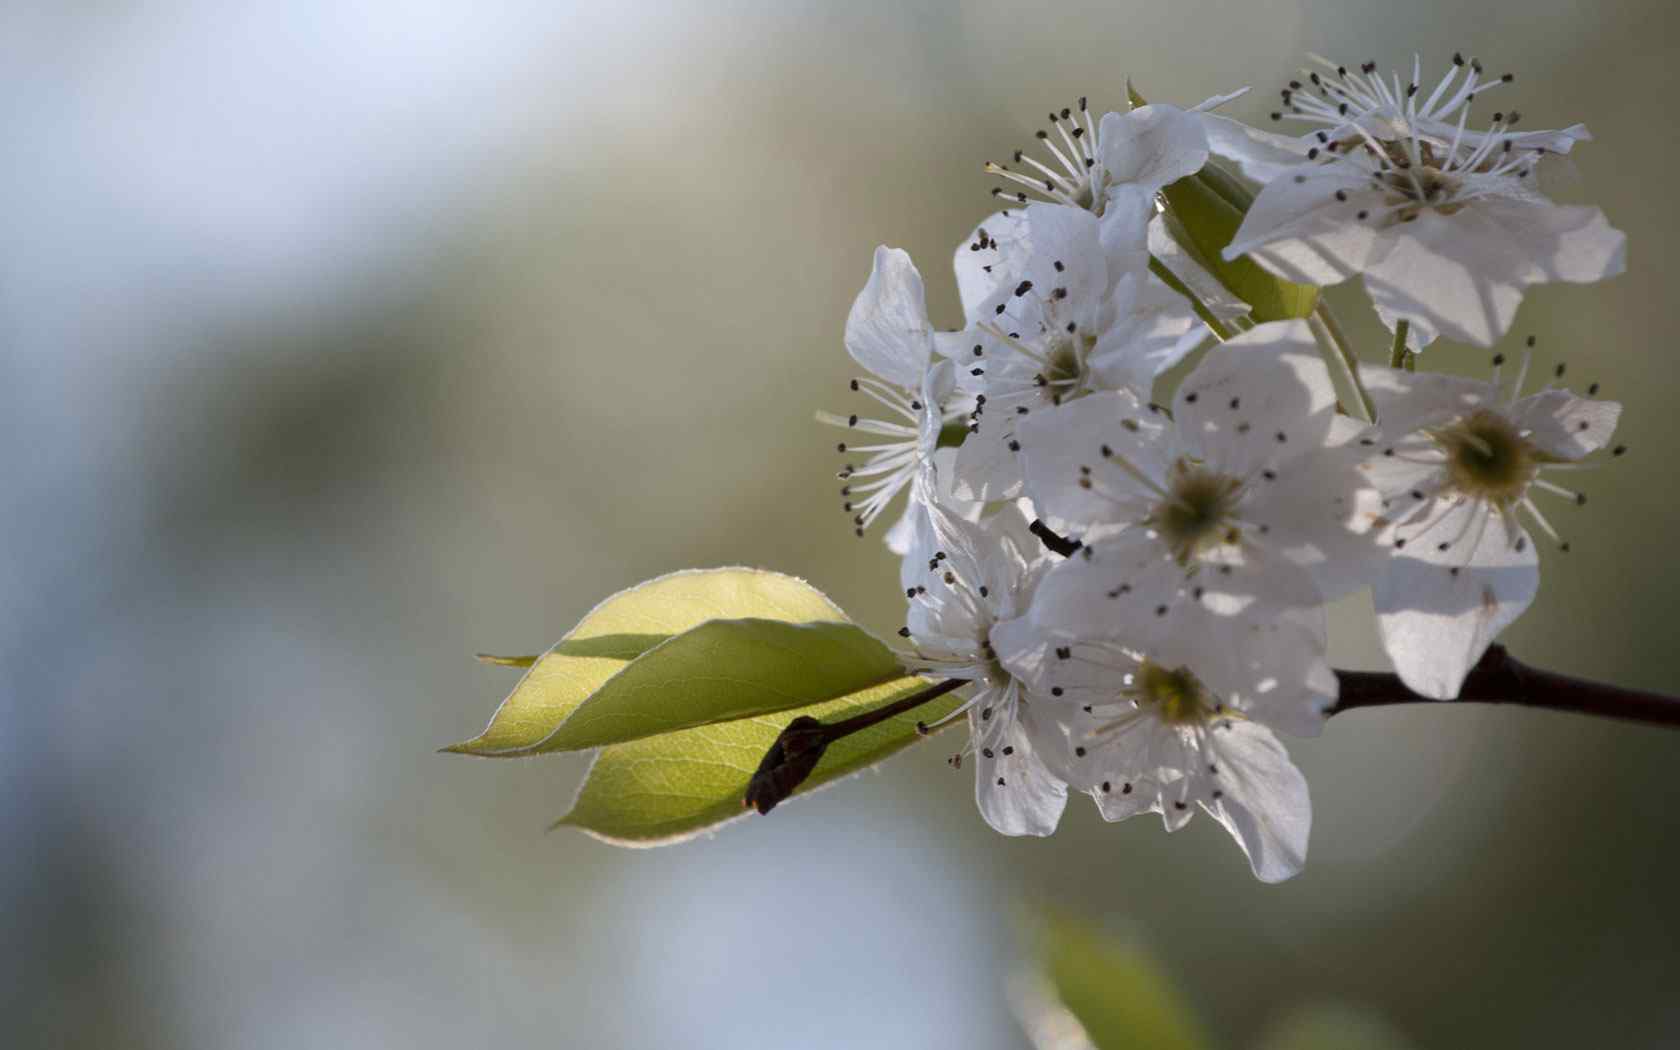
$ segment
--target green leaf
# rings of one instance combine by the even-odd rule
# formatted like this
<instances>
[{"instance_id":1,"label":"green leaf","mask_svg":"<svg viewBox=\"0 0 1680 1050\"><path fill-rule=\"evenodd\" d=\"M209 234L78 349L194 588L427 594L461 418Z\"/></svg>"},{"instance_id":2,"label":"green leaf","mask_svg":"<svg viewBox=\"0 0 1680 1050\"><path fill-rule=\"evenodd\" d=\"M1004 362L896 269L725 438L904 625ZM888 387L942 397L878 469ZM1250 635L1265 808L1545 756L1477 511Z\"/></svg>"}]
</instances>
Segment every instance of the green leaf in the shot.
<instances>
[{"instance_id":1,"label":"green leaf","mask_svg":"<svg viewBox=\"0 0 1680 1050\"><path fill-rule=\"evenodd\" d=\"M743 799L748 780L782 729L800 714L827 721L841 719L902 698L927 687L926 679L906 677L816 706L712 724L600 749L570 810L553 827L576 827L603 841L626 846L654 846L677 842L745 814ZM950 695L831 743L811 776L794 793L801 794L876 763L918 740L917 720L933 721L954 709L961 700Z\"/></svg>"},{"instance_id":2,"label":"green leaf","mask_svg":"<svg viewBox=\"0 0 1680 1050\"><path fill-rule=\"evenodd\" d=\"M1217 180L1199 173L1176 181L1163 189L1170 212L1200 260L1230 291L1249 304L1255 322L1307 317L1316 303L1318 290L1315 286L1297 284L1277 278L1246 257L1227 262L1220 253L1230 243L1242 222L1243 212L1220 192L1231 189Z\"/></svg>"},{"instance_id":3,"label":"green leaf","mask_svg":"<svg viewBox=\"0 0 1680 1050\"><path fill-rule=\"evenodd\" d=\"M1046 920L1040 933L1039 950L1044 972L1060 1001L1079 1022L1092 1044L1101 1050L1203 1050L1209 1044L1189 1008L1150 956L1137 945L1091 932L1087 925L1055 916Z\"/></svg>"},{"instance_id":4,"label":"green leaf","mask_svg":"<svg viewBox=\"0 0 1680 1050\"><path fill-rule=\"evenodd\" d=\"M542 752L589 749L716 723L801 708L848 696L904 677L898 658L883 644L854 624L829 622L788 623L768 618L710 620L650 649L600 686L550 735L530 749Z\"/></svg>"},{"instance_id":5,"label":"green leaf","mask_svg":"<svg viewBox=\"0 0 1680 1050\"><path fill-rule=\"evenodd\" d=\"M801 623L820 622L847 623L845 615L815 588L796 578L755 569L723 568L677 572L648 581L604 600L550 650L538 658L495 713L485 731L476 738L444 749L452 752L486 756L524 754L552 734L584 700L632 660L674 636L712 619L756 617Z\"/></svg>"}]
</instances>

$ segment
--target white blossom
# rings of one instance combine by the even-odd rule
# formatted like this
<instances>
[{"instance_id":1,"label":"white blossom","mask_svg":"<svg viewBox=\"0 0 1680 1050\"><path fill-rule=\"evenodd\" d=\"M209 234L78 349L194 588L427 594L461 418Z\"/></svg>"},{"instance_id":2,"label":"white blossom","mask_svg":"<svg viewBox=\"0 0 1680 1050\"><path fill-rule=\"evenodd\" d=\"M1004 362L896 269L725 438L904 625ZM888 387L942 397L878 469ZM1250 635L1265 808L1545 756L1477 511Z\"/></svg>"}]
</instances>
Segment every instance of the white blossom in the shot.
<instances>
[{"instance_id":1,"label":"white blossom","mask_svg":"<svg viewBox=\"0 0 1680 1050\"><path fill-rule=\"evenodd\" d=\"M974 524L957 517L930 501L906 560L908 611L902 634L913 648L900 656L906 668L930 678L954 678L972 681L971 693L945 720L966 715L971 733L967 748L951 760L956 767L970 760L976 767L976 799L982 815L995 830L1008 835L1047 835L1054 831L1066 801L1067 785L1044 765L1044 753L1061 749L1062 728L1042 716L1025 688L997 659L1000 648L1021 649L1043 635L1026 618L1032 595L1050 560L1013 503Z\"/></svg>"},{"instance_id":2,"label":"white blossom","mask_svg":"<svg viewBox=\"0 0 1680 1050\"><path fill-rule=\"evenodd\" d=\"M1113 273L1100 243L1100 221L1089 212L1060 205L1036 204L1025 210L1028 234L1015 248L1023 259L1016 285L998 292L964 334L970 338L945 344L956 348L957 384L975 398L970 434L956 457L955 492L969 499L994 500L1016 496L1022 483L1016 429L1025 418L1095 390L1125 388L1148 392L1157 376L1174 366L1206 337L1207 331L1186 300L1140 266Z\"/></svg>"},{"instance_id":3,"label":"white blossom","mask_svg":"<svg viewBox=\"0 0 1680 1050\"><path fill-rule=\"evenodd\" d=\"M1244 175L1262 184L1337 142L1362 133L1384 143L1397 143L1413 135L1443 151L1457 141L1460 147L1475 150L1493 136L1500 151L1525 151L1537 159L1540 153L1567 154L1576 143L1592 139L1583 123L1558 130L1512 132L1521 115L1517 110L1495 112L1492 131L1459 130L1455 121L1482 92L1513 82L1510 74L1484 79L1480 61L1456 55L1446 75L1425 95L1422 90L1421 58L1414 56L1412 77L1403 87L1397 74L1384 81L1373 62L1362 63L1356 71L1316 55L1310 56L1320 69L1305 69L1281 91L1281 107L1269 114L1273 122L1295 122L1313 126L1312 130L1294 136L1263 131L1213 113L1202 117L1212 154L1235 161Z\"/></svg>"},{"instance_id":4,"label":"white blossom","mask_svg":"<svg viewBox=\"0 0 1680 1050\"><path fill-rule=\"evenodd\" d=\"M978 321L999 291L1012 287L1023 277L1023 257L1013 249L1027 238L1027 206L1036 199L1088 211L1099 218L1099 237L1111 276L1148 266L1146 228L1156 213L1155 197L1164 187L1201 169L1209 155L1201 114L1246 93L1247 88L1208 99L1189 111L1165 104L1145 105L1124 113L1110 112L1094 120L1083 97L1076 112L1066 108L1050 115L1051 131L1036 132L1041 146L1049 155L1048 163L1016 150L1013 166L988 162L985 170L1005 180L1009 187L993 189L994 196L1019 206L989 216L957 247L953 262L968 321Z\"/></svg>"},{"instance_id":5,"label":"white blossom","mask_svg":"<svg viewBox=\"0 0 1680 1050\"><path fill-rule=\"evenodd\" d=\"M936 356L936 347L951 334L935 332L928 318L923 280L906 252L882 246L876 249L871 277L851 308L845 330L845 347L854 360L871 374L850 380L851 391L863 393L884 409L886 418L818 412L817 419L868 437L838 443L840 454L864 457L861 464L848 463L838 474L846 483L840 493L860 537L900 491L929 468L947 412L946 403L953 391L952 365ZM889 548L901 555L908 549L916 511L914 498L887 537Z\"/></svg>"},{"instance_id":6,"label":"white blossom","mask_svg":"<svg viewBox=\"0 0 1680 1050\"><path fill-rule=\"evenodd\" d=\"M1043 585L1055 599L1042 605L1060 617L1048 627L1113 631L1115 609L1179 580L1231 612L1256 604L1306 608L1365 584L1381 551L1369 537L1373 495L1346 443L1361 428L1337 414L1334 388L1303 321L1263 324L1213 350L1179 387L1171 414L1124 391L1095 394L1052 412L1028 416L1021 429L1028 494L1042 514L1084 536L1087 548L1055 569Z\"/></svg>"},{"instance_id":7,"label":"white blossom","mask_svg":"<svg viewBox=\"0 0 1680 1050\"><path fill-rule=\"evenodd\" d=\"M1071 787L1090 792L1106 820L1119 820L1145 812L1160 813L1169 832L1184 826L1199 808L1223 825L1240 844L1257 878L1275 883L1296 874L1304 863L1312 815L1307 787L1273 730L1316 736L1338 693L1336 676L1326 663L1323 612L1317 608L1262 618L1215 613L1183 580L1158 579L1116 610L1102 633L1075 632L1058 647L1002 651L1004 665L1057 705L1057 716L1069 724L1062 752L1046 752L1047 761ZM1034 610L1056 597L1041 589Z\"/></svg>"},{"instance_id":8,"label":"white blossom","mask_svg":"<svg viewBox=\"0 0 1680 1050\"><path fill-rule=\"evenodd\" d=\"M1215 118L1205 118L1215 149L1246 155L1245 174L1267 180L1224 255L1228 260L1247 254L1275 274L1291 281L1327 286L1358 275L1387 323L1408 322L1414 349L1441 335L1486 347L1505 333L1528 286L1549 281L1592 282L1615 275L1624 268L1625 239L1595 207L1557 205L1538 190L1530 178L1540 158L1586 137L1584 128L1523 134L1509 130L1516 114L1501 113L1486 133L1468 128L1471 100L1483 90L1511 78L1479 82L1479 65L1455 82L1456 67L1424 98L1418 81L1384 83L1369 64L1356 73L1339 66L1289 95L1289 115L1323 124L1296 164L1286 160L1298 147L1259 132L1220 131Z\"/></svg>"},{"instance_id":9,"label":"white blossom","mask_svg":"<svg viewBox=\"0 0 1680 1050\"><path fill-rule=\"evenodd\" d=\"M1532 497L1537 491L1583 503L1586 497L1550 479L1581 467L1580 460L1608 444L1620 415L1620 404L1575 396L1566 390L1551 387L1521 398L1522 374L1506 395L1496 373L1493 382L1373 368L1366 381L1379 406L1381 433L1361 439L1371 456L1362 467L1381 494L1384 517L1381 538L1394 553L1373 589L1379 629L1388 653L1406 686L1423 695L1445 700L1457 696L1464 678L1496 637L1525 611L1539 587L1538 557L1524 517L1544 535L1568 549Z\"/></svg>"}]
</instances>

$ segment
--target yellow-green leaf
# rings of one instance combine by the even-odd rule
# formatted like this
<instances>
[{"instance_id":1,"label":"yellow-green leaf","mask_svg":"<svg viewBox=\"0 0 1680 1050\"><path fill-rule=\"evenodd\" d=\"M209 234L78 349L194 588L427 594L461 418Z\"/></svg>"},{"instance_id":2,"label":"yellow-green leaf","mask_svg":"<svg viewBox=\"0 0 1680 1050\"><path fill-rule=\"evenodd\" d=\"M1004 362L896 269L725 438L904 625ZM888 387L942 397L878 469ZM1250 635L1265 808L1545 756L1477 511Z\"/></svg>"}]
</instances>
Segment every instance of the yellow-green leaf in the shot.
<instances>
[{"instance_id":1,"label":"yellow-green leaf","mask_svg":"<svg viewBox=\"0 0 1680 1050\"><path fill-rule=\"evenodd\" d=\"M746 814L742 801L748 780L782 729L799 714L827 721L837 720L889 703L928 687L926 679L902 678L836 700L803 709L716 723L600 749L569 812L554 825L578 828L602 840L621 845L652 846L672 843ZM932 721L950 712L961 700L947 696L831 743L813 773L794 793L801 794L882 760L917 740L917 720Z\"/></svg>"},{"instance_id":2,"label":"yellow-green leaf","mask_svg":"<svg viewBox=\"0 0 1680 1050\"><path fill-rule=\"evenodd\" d=\"M588 749L743 718L808 707L903 678L899 661L884 644L853 624L832 622L788 623L772 619L746 618L708 621L655 646L601 685L551 734L531 749L544 752Z\"/></svg>"},{"instance_id":3,"label":"yellow-green leaf","mask_svg":"<svg viewBox=\"0 0 1680 1050\"><path fill-rule=\"evenodd\" d=\"M553 733L581 702L637 656L672 637L711 619L757 617L794 622L847 622L845 615L814 587L793 577L747 567L682 571L650 580L606 599L531 667L496 711L485 731L474 739L448 747L447 751L488 756L525 753Z\"/></svg>"},{"instance_id":4,"label":"yellow-green leaf","mask_svg":"<svg viewBox=\"0 0 1680 1050\"><path fill-rule=\"evenodd\" d=\"M1047 918L1040 933L1039 952L1047 979L1064 1006L1079 1021L1091 1043L1100 1050L1204 1050L1208 1041L1185 1002L1145 950L1132 943L1101 935L1067 918Z\"/></svg>"},{"instance_id":5,"label":"yellow-green leaf","mask_svg":"<svg viewBox=\"0 0 1680 1050\"><path fill-rule=\"evenodd\" d=\"M1178 180L1163 189L1172 216L1204 266L1217 276L1227 289L1249 304L1255 322L1307 317L1316 303L1318 290L1315 286L1295 284L1273 276L1245 256L1227 262L1220 253L1232 240L1243 219L1243 212L1219 191L1226 188L1215 177L1198 174Z\"/></svg>"}]
</instances>

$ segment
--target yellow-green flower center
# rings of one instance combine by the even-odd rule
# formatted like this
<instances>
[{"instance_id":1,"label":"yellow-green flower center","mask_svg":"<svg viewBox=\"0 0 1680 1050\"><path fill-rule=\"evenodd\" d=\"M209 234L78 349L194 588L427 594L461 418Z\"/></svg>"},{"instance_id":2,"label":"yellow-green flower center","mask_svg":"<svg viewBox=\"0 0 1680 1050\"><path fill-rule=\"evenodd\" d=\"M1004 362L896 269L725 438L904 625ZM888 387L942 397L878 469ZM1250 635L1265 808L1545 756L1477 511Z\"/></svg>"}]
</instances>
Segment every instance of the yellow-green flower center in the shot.
<instances>
[{"instance_id":1,"label":"yellow-green flower center","mask_svg":"<svg viewBox=\"0 0 1680 1050\"><path fill-rule=\"evenodd\" d=\"M1168 479L1169 493L1155 509L1151 520L1180 563L1187 563L1198 555L1220 545L1237 541L1241 535L1232 523L1241 486L1240 480L1179 460Z\"/></svg>"},{"instance_id":2,"label":"yellow-green flower center","mask_svg":"<svg viewBox=\"0 0 1680 1050\"><path fill-rule=\"evenodd\" d=\"M1045 378L1053 384L1057 384L1077 382L1082 378L1083 370L1079 354L1070 340L1058 340L1048 352L1045 373Z\"/></svg>"},{"instance_id":3,"label":"yellow-green flower center","mask_svg":"<svg viewBox=\"0 0 1680 1050\"><path fill-rule=\"evenodd\" d=\"M1169 669L1146 659L1134 676L1131 697L1141 708L1152 711L1164 722L1171 724L1198 724L1206 720L1217 703L1198 678L1187 668Z\"/></svg>"},{"instance_id":4,"label":"yellow-green flower center","mask_svg":"<svg viewBox=\"0 0 1680 1050\"><path fill-rule=\"evenodd\" d=\"M1433 436L1446 454L1448 475L1454 487L1469 496L1507 506L1521 498L1535 475L1538 464L1535 450L1508 420L1497 413L1484 409L1435 432Z\"/></svg>"}]
</instances>

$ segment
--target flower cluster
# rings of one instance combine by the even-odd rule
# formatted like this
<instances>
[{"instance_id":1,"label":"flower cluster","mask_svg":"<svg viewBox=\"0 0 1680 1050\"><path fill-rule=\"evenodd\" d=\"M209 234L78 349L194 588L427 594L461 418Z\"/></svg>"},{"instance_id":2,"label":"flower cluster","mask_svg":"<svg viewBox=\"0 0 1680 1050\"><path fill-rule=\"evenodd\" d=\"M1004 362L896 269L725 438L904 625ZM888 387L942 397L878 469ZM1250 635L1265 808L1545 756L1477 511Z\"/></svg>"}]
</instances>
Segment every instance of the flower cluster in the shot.
<instances>
[{"instance_id":1,"label":"flower cluster","mask_svg":"<svg viewBox=\"0 0 1680 1050\"><path fill-rule=\"evenodd\" d=\"M1259 130L1213 112L1241 91L1186 109L1154 103L1094 118L1085 103L1052 114L1035 150L987 167L1005 204L958 245L953 264L965 318L959 331L937 331L929 319L922 277L905 252L883 247L846 323L845 347L865 373L851 384L879 410L819 418L848 430L842 494L859 536L904 492L904 511L887 535L908 601L902 660L920 675L972 683L954 717L968 720L969 741L951 763L975 767L980 812L1003 834L1051 833L1071 791L1089 793L1107 820L1156 811L1172 831L1202 810L1232 833L1261 880L1283 880L1301 869L1311 821L1308 789L1278 735L1315 735L1337 702L1338 681L1326 658L1326 602L1370 587L1383 643L1404 683L1422 696L1450 700L1495 636L1525 610L1538 590L1537 535L1566 549L1535 496L1585 500L1553 479L1610 443L1620 406L1550 385L1526 395L1530 354L1497 355L1488 381L1415 371L1416 353L1437 338L1489 347L1505 337L1526 287L1545 281L1595 281L1621 271L1625 241L1596 208L1555 204L1536 188L1536 167L1589 137L1583 127L1519 133L1514 109L1472 128L1472 100L1509 80L1457 55L1438 83L1328 62L1289 81L1273 120L1307 126L1299 136ZM1279 279L1318 287L1358 276L1395 338L1393 368L1357 363L1319 306L1311 316L1256 316L1224 275L1243 256ZM1199 251L1170 187L1199 181L1243 212L1221 253ZM1169 395L1156 388L1180 364L1194 364Z\"/></svg>"}]
</instances>

